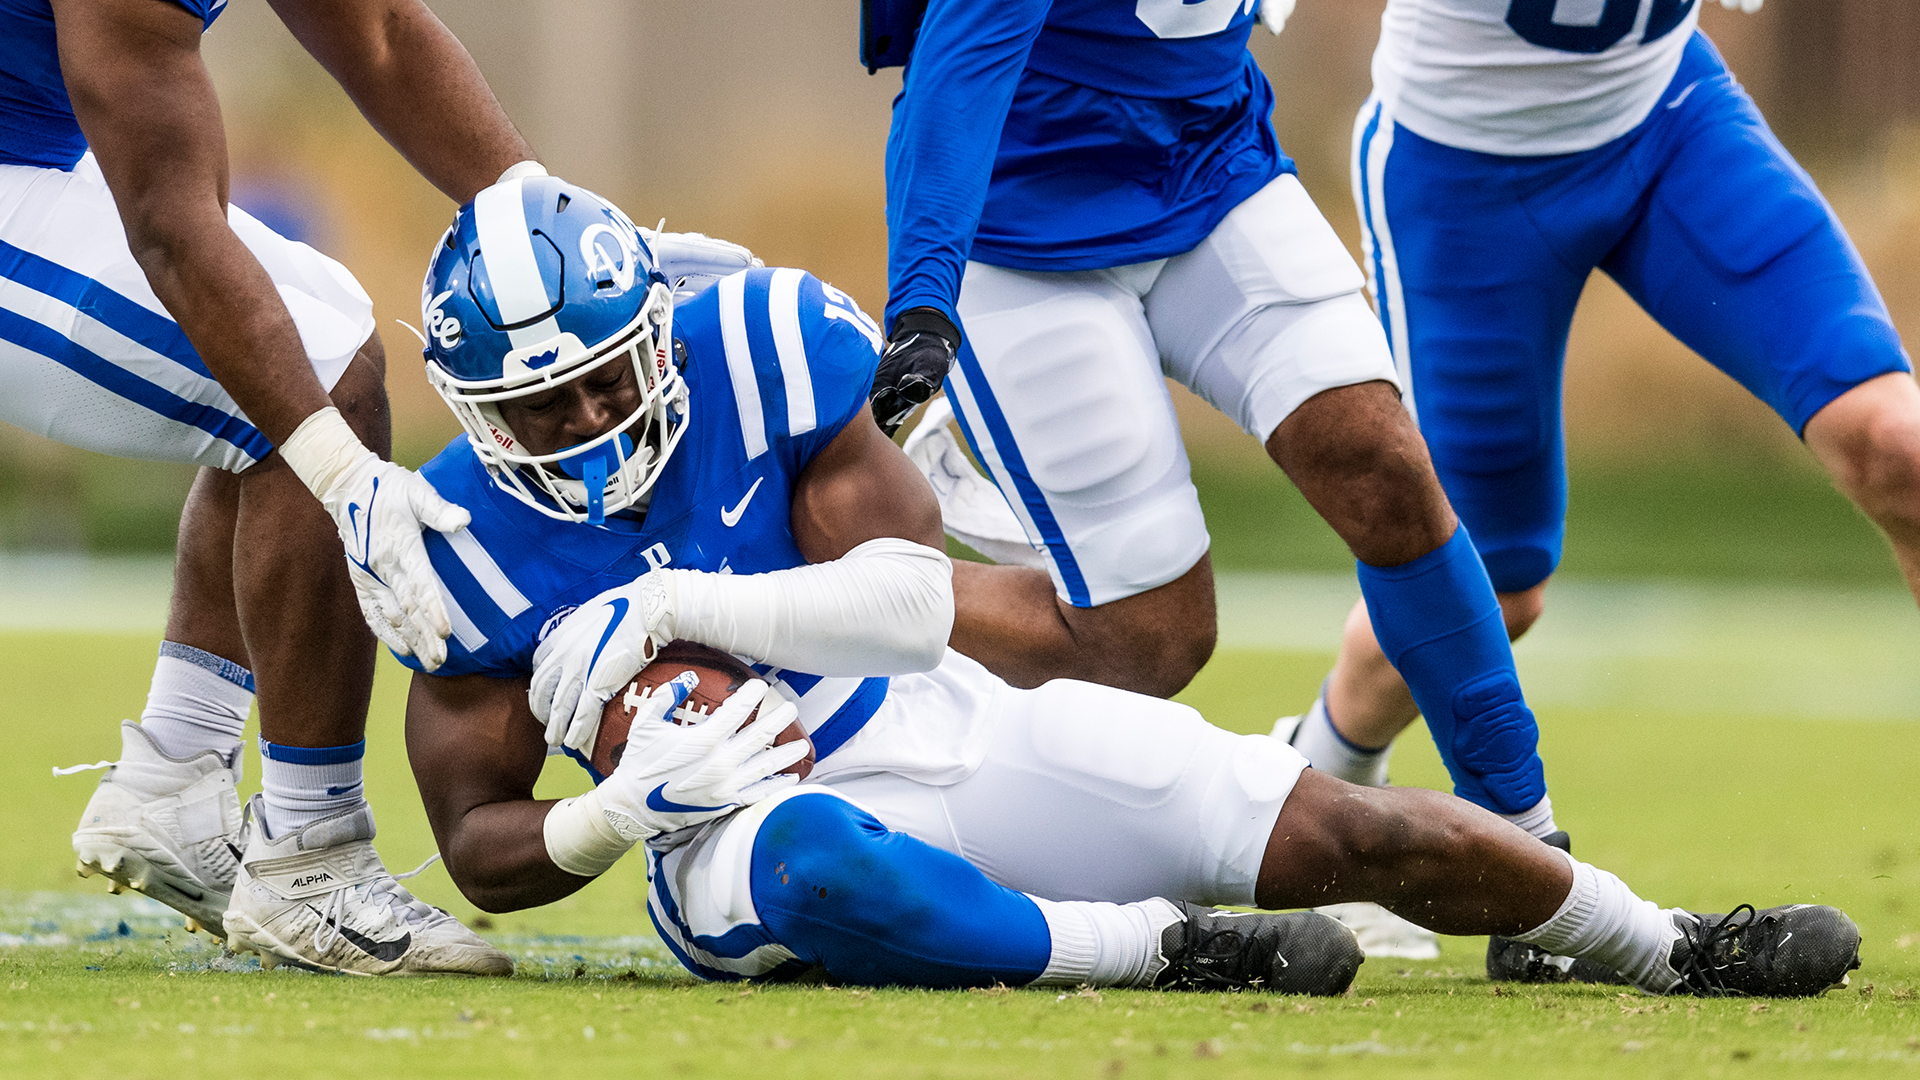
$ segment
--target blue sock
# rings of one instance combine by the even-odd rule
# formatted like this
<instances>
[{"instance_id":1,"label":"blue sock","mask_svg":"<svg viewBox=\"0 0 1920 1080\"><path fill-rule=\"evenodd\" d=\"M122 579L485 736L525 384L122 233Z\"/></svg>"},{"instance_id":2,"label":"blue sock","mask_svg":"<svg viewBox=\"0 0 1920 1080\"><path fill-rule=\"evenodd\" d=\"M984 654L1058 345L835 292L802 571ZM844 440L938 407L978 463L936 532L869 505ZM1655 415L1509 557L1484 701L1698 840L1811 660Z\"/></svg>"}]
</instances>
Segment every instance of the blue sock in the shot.
<instances>
[{"instance_id":1,"label":"blue sock","mask_svg":"<svg viewBox=\"0 0 1920 1080\"><path fill-rule=\"evenodd\" d=\"M1519 814L1536 807L1547 794L1544 771L1537 753L1538 727L1521 694L1502 614L1489 579L1463 524L1443 546L1409 563L1386 569L1358 563L1358 576L1377 640L1411 690L1461 797L1501 814Z\"/></svg>"},{"instance_id":2,"label":"blue sock","mask_svg":"<svg viewBox=\"0 0 1920 1080\"><path fill-rule=\"evenodd\" d=\"M775 939L807 963L821 965L832 975L848 983L942 988L1033 983L1049 967L1052 945L1046 918L1031 897L996 884L962 858L885 827L880 821L839 797L822 793L791 797L771 811L756 835L751 862L751 894L762 923Z\"/></svg>"}]
</instances>

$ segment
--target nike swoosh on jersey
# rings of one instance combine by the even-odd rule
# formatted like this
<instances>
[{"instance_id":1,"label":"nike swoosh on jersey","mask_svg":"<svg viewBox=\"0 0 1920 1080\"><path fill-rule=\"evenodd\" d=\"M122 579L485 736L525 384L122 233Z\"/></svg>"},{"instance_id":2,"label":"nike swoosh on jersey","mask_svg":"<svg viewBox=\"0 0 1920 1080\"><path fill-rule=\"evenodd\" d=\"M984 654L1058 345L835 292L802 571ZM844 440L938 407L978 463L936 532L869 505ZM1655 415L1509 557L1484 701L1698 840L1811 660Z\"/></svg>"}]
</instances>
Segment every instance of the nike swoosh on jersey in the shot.
<instances>
[{"instance_id":1,"label":"nike swoosh on jersey","mask_svg":"<svg viewBox=\"0 0 1920 1080\"><path fill-rule=\"evenodd\" d=\"M647 794L645 805L650 809L663 812L700 812L726 809L726 805L718 806L698 806L675 803L664 796L664 782Z\"/></svg>"},{"instance_id":2,"label":"nike swoosh on jersey","mask_svg":"<svg viewBox=\"0 0 1920 1080\"><path fill-rule=\"evenodd\" d=\"M756 479L743 498L733 508L721 507L722 524L729 528L734 527L741 518L756 493L758 488L764 480L764 476Z\"/></svg>"},{"instance_id":3,"label":"nike swoosh on jersey","mask_svg":"<svg viewBox=\"0 0 1920 1080\"><path fill-rule=\"evenodd\" d=\"M383 942L373 940L349 927L336 922L331 916L323 920L350 943L381 962L393 962L405 954L411 943L411 932L404 933L398 938Z\"/></svg>"}]
</instances>

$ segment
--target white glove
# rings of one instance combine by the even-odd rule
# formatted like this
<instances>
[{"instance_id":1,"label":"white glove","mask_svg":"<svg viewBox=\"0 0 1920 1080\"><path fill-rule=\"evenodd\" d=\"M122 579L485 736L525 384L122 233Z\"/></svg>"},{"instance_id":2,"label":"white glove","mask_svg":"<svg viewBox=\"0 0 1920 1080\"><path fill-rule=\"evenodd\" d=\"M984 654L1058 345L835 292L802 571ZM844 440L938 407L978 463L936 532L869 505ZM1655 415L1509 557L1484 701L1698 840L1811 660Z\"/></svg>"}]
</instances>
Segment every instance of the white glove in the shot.
<instances>
[{"instance_id":1,"label":"white glove","mask_svg":"<svg viewBox=\"0 0 1920 1080\"><path fill-rule=\"evenodd\" d=\"M1295 9L1296 0L1262 0L1260 17L1264 25L1276 36L1282 33L1287 20ZM1758 0L1754 0L1757 6Z\"/></svg>"},{"instance_id":2,"label":"white glove","mask_svg":"<svg viewBox=\"0 0 1920 1080\"><path fill-rule=\"evenodd\" d=\"M620 763L600 787L602 807L609 821L624 839L636 842L710 820L798 783L798 776L781 772L804 758L810 747L803 739L775 747L774 740L798 718L797 704L770 693L767 682L751 679L709 715L684 727L666 718L684 702L691 687L678 681L655 688L636 712ZM767 706L750 725L740 728L746 717L762 704Z\"/></svg>"},{"instance_id":3,"label":"white glove","mask_svg":"<svg viewBox=\"0 0 1920 1080\"><path fill-rule=\"evenodd\" d=\"M1730 10L1738 10L1747 14L1757 13L1762 7L1765 0L1720 0L1723 7Z\"/></svg>"},{"instance_id":4,"label":"white glove","mask_svg":"<svg viewBox=\"0 0 1920 1080\"><path fill-rule=\"evenodd\" d=\"M452 628L421 534L423 527L449 534L468 526L469 512L441 498L429 481L401 466L381 459L359 441L336 408L330 406L307 417L278 448L283 458L334 518L347 555L350 575L362 613L376 636L400 656L415 656L428 672L437 669L446 659L445 639Z\"/></svg>"},{"instance_id":5,"label":"white glove","mask_svg":"<svg viewBox=\"0 0 1920 1080\"><path fill-rule=\"evenodd\" d=\"M777 748L771 743L797 716L796 704L768 693L767 683L751 679L710 715L683 728L665 718L684 701L691 687L676 680L655 689L637 708L621 762L600 786L582 796L562 801L550 809L543 823L543 838L550 858L558 868L587 878L600 875L636 844L711 820L797 784L798 777L780 772L805 757L809 744L801 739ZM756 704L766 706L754 723L734 733Z\"/></svg>"},{"instance_id":6,"label":"white glove","mask_svg":"<svg viewBox=\"0 0 1920 1080\"><path fill-rule=\"evenodd\" d=\"M657 268L673 290L676 302L689 300L720 279L742 270L764 266L763 262L743 246L695 232L668 232L640 230L654 255Z\"/></svg>"},{"instance_id":7,"label":"white glove","mask_svg":"<svg viewBox=\"0 0 1920 1080\"><path fill-rule=\"evenodd\" d=\"M661 646L674 639L674 579L669 571L653 571L629 584L607 590L573 611L541 642L534 655L535 669L529 688L530 710L545 726L547 744L591 754L605 704L652 660Z\"/></svg>"}]
</instances>

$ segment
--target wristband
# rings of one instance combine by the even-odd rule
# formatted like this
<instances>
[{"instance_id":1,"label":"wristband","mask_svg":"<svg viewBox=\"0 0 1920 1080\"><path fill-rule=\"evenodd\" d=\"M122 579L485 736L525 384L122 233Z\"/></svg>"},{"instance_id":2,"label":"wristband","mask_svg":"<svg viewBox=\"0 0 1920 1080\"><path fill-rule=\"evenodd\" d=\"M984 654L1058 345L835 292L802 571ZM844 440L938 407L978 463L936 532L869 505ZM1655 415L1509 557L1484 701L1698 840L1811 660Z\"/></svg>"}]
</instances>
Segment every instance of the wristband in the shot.
<instances>
[{"instance_id":1,"label":"wristband","mask_svg":"<svg viewBox=\"0 0 1920 1080\"><path fill-rule=\"evenodd\" d=\"M281 456L310 491L323 500L342 474L374 452L363 445L335 406L327 406L307 416L278 447Z\"/></svg>"},{"instance_id":2,"label":"wristband","mask_svg":"<svg viewBox=\"0 0 1920 1080\"><path fill-rule=\"evenodd\" d=\"M504 170L495 183L504 183L512 180L530 176L545 176L549 175L544 165L535 160L527 160L516 163Z\"/></svg>"},{"instance_id":3,"label":"wristband","mask_svg":"<svg viewBox=\"0 0 1920 1080\"><path fill-rule=\"evenodd\" d=\"M631 849L637 841L624 838L608 820L597 789L580 796L560 801L550 809L543 822L543 836L548 856L557 868L577 876L592 878L601 875Z\"/></svg>"}]
</instances>

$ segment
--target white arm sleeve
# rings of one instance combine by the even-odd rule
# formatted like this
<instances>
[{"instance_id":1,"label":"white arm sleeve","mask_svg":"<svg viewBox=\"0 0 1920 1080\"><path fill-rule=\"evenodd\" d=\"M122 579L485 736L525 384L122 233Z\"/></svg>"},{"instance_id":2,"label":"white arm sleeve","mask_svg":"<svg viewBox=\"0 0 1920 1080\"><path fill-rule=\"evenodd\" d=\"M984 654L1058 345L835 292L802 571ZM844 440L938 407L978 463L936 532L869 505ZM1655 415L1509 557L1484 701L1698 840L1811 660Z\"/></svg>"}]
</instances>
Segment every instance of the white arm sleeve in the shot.
<instances>
[{"instance_id":1,"label":"white arm sleeve","mask_svg":"<svg viewBox=\"0 0 1920 1080\"><path fill-rule=\"evenodd\" d=\"M954 619L951 562L944 552L901 538L878 538L859 545L836 560L761 574L736 575L674 569L674 634L779 667L830 677L895 675L930 670L942 660Z\"/></svg>"}]
</instances>

